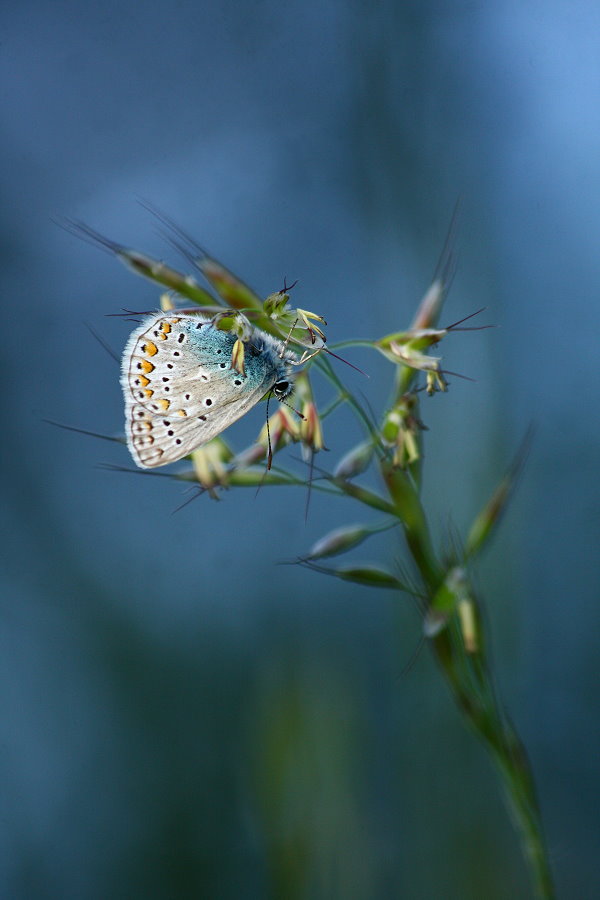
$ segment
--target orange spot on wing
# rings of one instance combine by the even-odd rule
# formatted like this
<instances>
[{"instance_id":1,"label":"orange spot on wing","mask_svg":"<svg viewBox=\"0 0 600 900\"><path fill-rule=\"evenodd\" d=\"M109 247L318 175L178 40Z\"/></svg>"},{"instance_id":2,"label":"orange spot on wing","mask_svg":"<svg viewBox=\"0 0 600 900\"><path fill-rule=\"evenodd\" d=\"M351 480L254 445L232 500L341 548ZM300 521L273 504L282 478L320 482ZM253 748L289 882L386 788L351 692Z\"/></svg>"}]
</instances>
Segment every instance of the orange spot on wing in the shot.
<instances>
[{"instance_id":1,"label":"orange spot on wing","mask_svg":"<svg viewBox=\"0 0 600 900\"><path fill-rule=\"evenodd\" d=\"M143 435L134 435L132 440L135 445L139 447L144 447L151 446L154 442L154 438L148 434Z\"/></svg>"}]
</instances>

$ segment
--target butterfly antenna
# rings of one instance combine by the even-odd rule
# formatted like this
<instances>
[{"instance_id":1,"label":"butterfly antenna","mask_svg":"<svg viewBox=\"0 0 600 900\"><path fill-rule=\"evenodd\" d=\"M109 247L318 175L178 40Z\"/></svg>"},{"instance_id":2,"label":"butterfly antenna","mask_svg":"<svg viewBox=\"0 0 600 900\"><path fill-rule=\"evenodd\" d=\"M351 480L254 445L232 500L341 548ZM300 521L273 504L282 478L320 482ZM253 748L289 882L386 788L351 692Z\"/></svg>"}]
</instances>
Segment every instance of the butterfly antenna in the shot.
<instances>
[{"instance_id":1,"label":"butterfly antenna","mask_svg":"<svg viewBox=\"0 0 600 900\"><path fill-rule=\"evenodd\" d=\"M269 406L272 393L271 391L267 397L266 414L266 426L268 446L267 461L267 467L266 471L269 471L271 469L273 456L270 433L269 414Z\"/></svg>"},{"instance_id":2,"label":"butterfly antenna","mask_svg":"<svg viewBox=\"0 0 600 900\"><path fill-rule=\"evenodd\" d=\"M270 392L267 397L266 412L266 422L267 442L268 446L267 453L267 464L260 481L256 488L255 497L256 498L264 484L268 472L271 468L272 464L273 455L270 432L269 417L269 405L272 392Z\"/></svg>"},{"instance_id":3,"label":"butterfly antenna","mask_svg":"<svg viewBox=\"0 0 600 900\"><path fill-rule=\"evenodd\" d=\"M284 399L280 399L277 401L285 405L295 413L298 417L304 421L306 421L306 417L298 410L288 402Z\"/></svg>"},{"instance_id":4,"label":"butterfly antenna","mask_svg":"<svg viewBox=\"0 0 600 900\"><path fill-rule=\"evenodd\" d=\"M267 466L266 471L270 470L272 466L273 454L270 431L269 412L270 399L273 395L272 390L267 396L266 417L266 426L268 450L267 455ZM278 399L278 401L288 407L304 421L307 419L303 414L284 399Z\"/></svg>"}]
</instances>

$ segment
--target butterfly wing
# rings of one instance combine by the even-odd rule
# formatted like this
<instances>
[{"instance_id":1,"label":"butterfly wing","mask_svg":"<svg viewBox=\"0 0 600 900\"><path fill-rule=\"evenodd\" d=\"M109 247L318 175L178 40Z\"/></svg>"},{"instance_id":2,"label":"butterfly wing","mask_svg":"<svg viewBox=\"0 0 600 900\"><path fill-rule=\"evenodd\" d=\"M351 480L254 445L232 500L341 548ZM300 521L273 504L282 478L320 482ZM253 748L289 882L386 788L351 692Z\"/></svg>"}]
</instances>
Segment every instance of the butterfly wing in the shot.
<instances>
[{"instance_id":1,"label":"butterfly wing","mask_svg":"<svg viewBox=\"0 0 600 900\"><path fill-rule=\"evenodd\" d=\"M236 338L228 332L220 331L204 316L151 315L132 334L124 351L121 379L125 398L127 443L135 462L141 467L150 468L177 461L220 433L254 406L276 381L278 370L270 354L249 348L245 378L231 368L231 352Z\"/></svg>"}]
</instances>

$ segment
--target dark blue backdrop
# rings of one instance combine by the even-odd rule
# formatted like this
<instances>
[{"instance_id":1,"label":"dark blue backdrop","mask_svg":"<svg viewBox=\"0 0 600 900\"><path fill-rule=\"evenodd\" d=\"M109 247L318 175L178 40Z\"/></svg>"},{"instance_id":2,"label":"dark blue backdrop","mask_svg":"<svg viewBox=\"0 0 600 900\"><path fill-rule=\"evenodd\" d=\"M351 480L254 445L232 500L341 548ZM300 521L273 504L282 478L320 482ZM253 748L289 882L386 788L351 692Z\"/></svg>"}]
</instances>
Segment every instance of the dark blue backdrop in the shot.
<instances>
[{"instance_id":1,"label":"dark blue backdrop","mask_svg":"<svg viewBox=\"0 0 600 900\"><path fill-rule=\"evenodd\" d=\"M124 243L165 255L153 221L135 200L139 195L162 207L264 295L298 277L296 303L326 315L330 338L376 337L406 325L432 271L456 197L464 196L459 266L446 314L450 322L484 305L499 329L457 337L446 347L448 367L476 378L424 403L427 437L426 499L438 532L465 527L494 485L532 420L537 428L528 465L500 535L477 572L494 636L494 655L500 689L530 752L561 896L596 896L598 829L598 389L600 170L598 7L593 3L290 2L75 3L7 2L0 13L3 336L3 555L0 641L1 761L0 871L5 898L263 897L287 884L294 897L508 898L528 895L527 877L488 760L462 725L426 652L403 674L420 629L408 602L277 565L360 511L314 498L306 525L302 490L231 492L218 504L205 497L172 516L183 495L171 480L103 472L98 462L129 463L123 448L53 429L45 417L110 434L123 427L118 368L84 327L89 322L120 353L130 326L104 316L123 307L153 308L159 292L53 225L54 216L78 217ZM386 400L390 371L384 360L358 350L351 359L370 373L370 381L342 372L377 410ZM343 414L325 435L334 457L359 436ZM355 558L393 562L400 556L396 536L387 535ZM239 446L253 438L264 420L257 409L232 434Z\"/></svg>"}]
</instances>

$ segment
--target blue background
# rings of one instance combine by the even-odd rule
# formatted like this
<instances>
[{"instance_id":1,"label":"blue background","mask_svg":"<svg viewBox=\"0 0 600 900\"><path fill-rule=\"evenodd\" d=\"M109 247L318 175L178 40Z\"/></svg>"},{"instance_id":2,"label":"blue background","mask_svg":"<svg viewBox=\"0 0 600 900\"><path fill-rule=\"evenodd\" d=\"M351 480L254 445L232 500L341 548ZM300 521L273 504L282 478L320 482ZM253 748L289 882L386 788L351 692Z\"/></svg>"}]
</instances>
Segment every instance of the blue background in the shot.
<instances>
[{"instance_id":1,"label":"blue background","mask_svg":"<svg viewBox=\"0 0 600 900\"><path fill-rule=\"evenodd\" d=\"M600 179L600 13L596 3L275 2L6 3L0 16L3 331L3 520L0 649L1 766L0 867L3 896L14 898L120 897L503 898L528 896L528 877L485 752L465 730L426 648L405 672L419 638L419 620L410 601L277 564L300 554L331 527L365 518L362 510L313 496L306 524L302 489L231 491L218 503L204 497L172 516L185 495L174 480L102 471L97 463L130 464L124 448L50 427L45 417L111 435L123 428L118 367L88 333L87 322L120 354L130 326L105 314L157 305L158 290L55 226L53 217L78 217L118 241L173 260L137 197L156 203L264 295L298 277L294 302L327 317L329 340L379 336L406 326L432 274L456 197L464 198L457 273L443 320L449 323L485 305L494 330L457 335L444 345L446 366L473 378L422 404L428 426L425 499L437 537L465 529L502 474L530 423L535 425L534 447L503 527L475 573L493 636L493 657L500 692L527 746L537 781L552 865L561 897L599 895L598 591L598 387ZM392 368L372 351L347 351L370 379L338 366L338 373L379 412L388 396ZM330 465L361 436L350 417L340 414L325 431ZM396 566L403 558L395 531L356 551L355 560ZM227 433L239 448L252 440L265 420L262 406Z\"/></svg>"}]
</instances>

